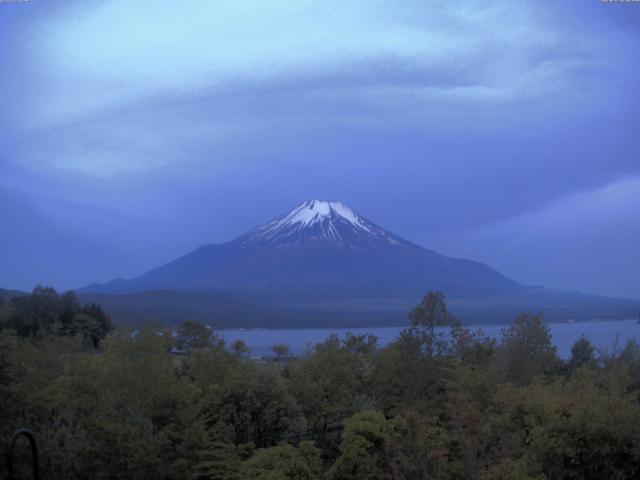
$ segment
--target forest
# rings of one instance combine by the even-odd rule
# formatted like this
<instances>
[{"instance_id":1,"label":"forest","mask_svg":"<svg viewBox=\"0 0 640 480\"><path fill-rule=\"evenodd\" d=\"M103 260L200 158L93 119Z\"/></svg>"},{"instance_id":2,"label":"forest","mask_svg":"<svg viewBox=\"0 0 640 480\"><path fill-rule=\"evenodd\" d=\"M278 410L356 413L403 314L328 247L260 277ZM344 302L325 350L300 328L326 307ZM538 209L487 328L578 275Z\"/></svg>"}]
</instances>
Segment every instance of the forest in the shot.
<instances>
[{"instance_id":1,"label":"forest","mask_svg":"<svg viewBox=\"0 0 640 480\"><path fill-rule=\"evenodd\" d=\"M381 349L372 335L331 336L296 359L289 355L287 345L275 345L273 358L254 359L242 341L227 346L207 324L186 320L176 330L149 325L137 330L113 326L107 314L97 305L82 306L72 292L61 294L50 288L37 287L32 294L0 302L0 438L7 439L16 427L31 429L39 447L41 479L188 479L192 480L291 479L363 480L390 479L640 479L640 346L634 341L599 352L583 337L574 344L569 359L559 359L542 314L520 314L497 341L461 324L449 311L443 293L429 292L409 314L408 325L391 345ZM30 456L26 443L20 442L15 463L19 478L30 478ZM1 464L0 478L7 477L6 464Z\"/></svg>"}]
</instances>

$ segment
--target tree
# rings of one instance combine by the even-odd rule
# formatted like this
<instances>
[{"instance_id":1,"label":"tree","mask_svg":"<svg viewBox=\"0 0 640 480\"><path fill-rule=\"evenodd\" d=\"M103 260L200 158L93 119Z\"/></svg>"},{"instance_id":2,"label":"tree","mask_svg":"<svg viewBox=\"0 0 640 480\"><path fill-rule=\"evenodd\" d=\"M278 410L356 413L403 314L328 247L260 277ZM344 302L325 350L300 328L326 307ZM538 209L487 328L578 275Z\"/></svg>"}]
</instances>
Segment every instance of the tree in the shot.
<instances>
[{"instance_id":1,"label":"tree","mask_svg":"<svg viewBox=\"0 0 640 480\"><path fill-rule=\"evenodd\" d=\"M233 342L232 347L233 352L239 357L244 357L249 355L250 353L250 349L243 340L239 339L238 339Z\"/></svg>"},{"instance_id":2,"label":"tree","mask_svg":"<svg viewBox=\"0 0 640 480\"><path fill-rule=\"evenodd\" d=\"M432 329L438 327L444 327L451 326L458 323L456 319L449 312L445 296L442 292L436 291L431 291L426 294L418 305L410 312L409 316L412 326L416 327L420 326Z\"/></svg>"},{"instance_id":3,"label":"tree","mask_svg":"<svg viewBox=\"0 0 640 480\"><path fill-rule=\"evenodd\" d=\"M38 285L30 295L15 297L9 301L10 306L8 318L6 318L3 327L15 330L20 337L32 337L41 336L51 331L52 327L59 318L61 303L58 295L55 289Z\"/></svg>"},{"instance_id":4,"label":"tree","mask_svg":"<svg viewBox=\"0 0 640 480\"><path fill-rule=\"evenodd\" d=\"M400 457L402 461L403 478L419 480L426 479L437 479L441 480L463 478L466 472L468 477L472 477L464 469L462 456L460 439L455 436L451 425L436 416L425 416L412 411L407 411L396 421L401 422L402 428L397 431L397 448L401 453ZM448 413L456 414L452 409L448 409Z\"/></svg>"},{"instance_id":5,"label":"tree","mask_svg":"<svg viewBox=\"0 0 640 480\"><path fill-rule=\"evenodd\" d=\"M558 370L560 362L556 354L556 349L552 342L551 334L548 326L543 322L542 315L536 315L520 314L510 326L502 331L502 341L498 353L498 364L507 380L519 385L526 385L537 375L552 374Z\"/></svg>"},{"instance_id":6,"label":"tree","mask_svg":"<svg viewBox=\"0 0 640 480\"><path fill-rule=\"evenodd\" d=\"M320 458L318 449L309 444L296 448L288 443L257 451L255 455L244 463L242 469L242 478L258 480L277 480L281 479L300 480L315 480L319 472Z\"/></svg>"},{"instance_id":7,"label":"tree","mask_svg":"<svg viewBox=\"0 0 640 480\"><path fill-rule=\"evenodd\" d=\"M460 325L452 328L451 333L451 341L452 355L456 357L464 363L470 366L474 369L484 365L492 358L495 352L495 339L485 335L483 331L479 329L473 332L468 328Z\"/></svg>"},{"instance_id":8,"label":"tree","mask_svg":"<svg viewBox=\"0 0 640 480\"><path fill-rule=\"evenodd\" d=\"M449 313L444 295L439 292L429 292L410 313L411 327L403 330L395 341L380 353L375 364L373 386L378 407L388 415L400 414L403 409L415 409L420 411L433 413L434 409L441 410L449 389L456 384L453 359L454 345L454 331L460 327L460 322Z\"/></svg>"},{"instance_id":9,"label":"tree","mask_svg":"<svg viewBox=\"0 0 640 480\"><path fill-rule=\"evenodd\" d=\"M350 352L356 355L368 356L374 353L378 345L378 337L371 334L367 334L355 335L351 333L347 333L343 343L344 347Z\"/></svg>"},{"instance_id":10,"label":"tree","mask_svg":"<svg viewBox=\"0 0 640 480\"><path fill-rule=\"evenodd\" d=\"M395 437L400 426L399 420L386 420L383 414L379 412L369 410L358 413L345 422L345 426L340 447L340 456L327 473L327 480L371 480L398 479L403 478L399 473L401 466L395 447Z\"/></svg>"},{"instance_id":11,"label":"tree","mask_svg":"<svg viewBox=\"0 0 640 480\"><path fill-rule=\"evenodd\" d=\"M97 348L101 338L103 337L103 332L100 323L92 317L84 313L79 312L75 314L71 320L63 327L66 335L79 335L91 343L94 348Z\"/></svg>"},{"instance_id":12,"label":"tree","mask_svg":"<svg viewBox=\"0 0 640 480\"><path fill-rule=\"evenodd\" d=\"M609 368L615 376L626 383L627 391L637 393L638 403L640 403L640 345L635 338L631 338L627 342L624 348L620 351L618 356L609 362Z\"/></svg>"},{"instance_id":13,"label":"tree","mask_svg":"<svg viewBox=\"0 0 640 480\"><path fill-rule=\"evenodd\" d=\"M176 334L175 346L180 350L191 352L200 349L202 349L210 345L214 336L213 331L209 326L202 322L193 320L186 320L178 326Z\"/></svg>"},{"instance_id":14,"label":"tree","mask_svg":"<svg viewBox=\"0 0 640 480\"><path fill-rule=\"evenodd\" d=\"M541 473L532 468L525 459L520 458L516 459L508 458L495 465L490 466L480 474L479 479L482 480L511 480L515 479L524 480L546 480L547 478Z\"/></svg>"},{"instance_id":15,"label":"tree","mask_svg":"<svg viewBox=\"0 0 640 480\"><path fill-rule=\"evenodd\" d=\"M106 334L112 330L112 321L109 315L106 314L100 306L92 302L89 304L82 307L81 312L89 316L97 321L100 328L101 334L101 339L103 339Z\"/></svg>"},{"instance_id":16,"label":"tree","mask_svg":"<svg viewBox=\"0 0 640 480\"><path fill-rule=\"evenodd\" d=\"M242 462L249 458L252 452L253 444L246 444L237 446L231 443L217 441L212 443L208 449L198 452L199 459L196 464L191 467L191 473L190 478L193 480L244 480L241 472Z\"/></svg>"},{"instance_id":17,"label":"tree","mask_svg":"<svg viewBox=\"0 0 640 480\"><path fill-rule=\"evenodd\" d=\"M277 343L272 346L272 350L275 355L277 359L281 359L290 355L290 348L288 345L281 343Z\"/></svg>"},{"instance_id":18,"label":"tree","mask_svg":"<svg viewBox=\"0 0 640 480\"><path fill-rule=\"evenodd\" d=\"M334 426L344 419L355 413L364 400L364 391L365 383L360 373L358 357L341 346L340 339L335 335L331 335L323 342L316 345L312 355L307 358L299 360L292 365L288 373L290 377L289 388L300 406L308 427L322 448L326 434L330 426Z\"/></svg>"},{"instance_id":19,"label":"tree","mask_svg":"<svg viewBox=\"0 0 640 480\"><path fill-rule=\"evenodd\" d=\"M219 387L231 372L238 367L239 362L239 358L227 351L222 343L216 343L206 348L192 352L192 353L184 358L179 367L179 371L180 375L188 379L200 390L206 395L211 390Z\"/></svg>"},{"instance_id":20,"label":"tree","mask_svg":"<svg viewBox=\"0 0 640 480\"><path fill-rule=\"evenodd\" d=\"M401 332L400 338L407 348L419 355L427 358L448 353L450 349L451 334L445 328L453 328L459 326L460 322L450 314L444 294L437 291L431 291L426 294L418 305L410 312L409 316L411 327Z\"/></svg>"},{"instance_id":21,"label":"tree","mask_svg":"<svg viewBox=\"0 0 640 480\"><path fill-rule=\"evenodd\" d=\"M298 410L294 399L287 390L285 382L280 373L278 368L261 366L251 362L238 362L233 368L228 369L220 384L209 387L203 400L202 416L208 428L215 430L225 430L229 434L224 438L237 445L252 442L258 447L269 447L275 445L284 433L292 427L298 415Z\"/></svg>"},{"instance_id":22,"label":"tree","mask_svg":"<svg viewBox=\"0 0 640 480\"><path fill-rule=\"evenodd\" d=\"M603 379L598 371L580 368L568 382L559 381L545 384L536 381L526 387L509 387L502 390L504 410L498 421L503 423L504 429L496 439L497 446L507 452L510 458L520 458L525 460L529 475L536 478L570 479L605 478L637 478L640 474L640 443L637 433L640 426L640 413L635 395L625 392L614 379L610 382Z\"/></svg>"},{"instance_id":23,"label":"tree","mask_svg":"<svg viewBox=\"0 0 640 480\"><path fill-rule=\"evenodd\" d=\"M100 307L94 304L82 307L73 291L58 294L54 288L37 286L30 295L15 297L0 309L0 329L13 329L20 337L42 338L48 335L67 335L74 336L79 334L89 340L88 344L95 348L111 329L111 319Z\"/></svg>"},{"instance_id":24,"label":"tree","mask_svg":"<svg viewBox=\"0 0 640 480\"><path fill-rule=\"evenodd\" d=\"M573 345L571 349L571 356L568 362L568 366L571 372L572 372L584 366L591 367L595 367L597 364L595 353L595 349L587 338L583 334Z\"/></svg>"}]
</instances>

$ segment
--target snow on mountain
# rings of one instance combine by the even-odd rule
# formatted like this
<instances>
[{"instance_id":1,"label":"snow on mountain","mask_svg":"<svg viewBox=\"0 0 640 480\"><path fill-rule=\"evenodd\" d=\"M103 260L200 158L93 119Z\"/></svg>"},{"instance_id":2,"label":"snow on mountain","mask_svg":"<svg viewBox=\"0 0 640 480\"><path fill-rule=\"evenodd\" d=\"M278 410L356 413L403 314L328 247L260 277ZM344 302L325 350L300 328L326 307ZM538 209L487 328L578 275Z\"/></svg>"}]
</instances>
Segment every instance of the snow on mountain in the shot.
<instances>
[{"instance_id":1,"label":"snow on mountain","mask_svg":"<svg viewBox=\"0 0 640 480\"><path fill-rule=\"evenodd\" d=\"M241 238L241 242L245 245L254 245L258 243L270 247L281 247L295 245L310 240L325 240L353 248L361 247L364 242L370 242L376 240L395 245L401 245L402 241L380 227L362 217L341 202L333 201L309 200L297 206L289 212L263 226L257 227Z\"/></svg>"}]
</instances>

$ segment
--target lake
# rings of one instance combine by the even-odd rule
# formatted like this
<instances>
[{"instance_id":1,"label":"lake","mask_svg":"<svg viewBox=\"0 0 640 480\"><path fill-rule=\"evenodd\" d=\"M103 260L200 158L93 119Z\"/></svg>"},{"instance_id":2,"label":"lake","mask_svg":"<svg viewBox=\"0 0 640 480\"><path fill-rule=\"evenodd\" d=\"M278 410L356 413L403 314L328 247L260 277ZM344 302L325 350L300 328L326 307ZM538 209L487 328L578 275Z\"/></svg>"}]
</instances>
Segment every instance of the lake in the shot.
<instances>
[{"instance_id":1,"label":"lake","mask_svg":"<svg viewBox=\"0 0 640 480\"><path fill-rule=\"evenodd\" d=\"M277 343L283 343L289 345L292 355L299 355L305 352L307 348L323 341L331 334L336 334L343 338L349 332L357 335L367 333L376 335L380 346L385 346L393 341L405 326L395 327L345 328L271 329L225 329L217 331L229 344L238 339L242 340L250 347L252 356L272 356L271 347ZM618 345L623 347L628 339L635 338L640 341L640 325L634 320L619 320L617 321L602 321L567 323L555 323L549 324L554 342L561 357L568 358L573 343L583 335L587 337L597 349L612 349L617 339ZM499 339L506 324L476 325L469 326L473 330L480 328L486 334Z\"/></svg>"}]
</instances>

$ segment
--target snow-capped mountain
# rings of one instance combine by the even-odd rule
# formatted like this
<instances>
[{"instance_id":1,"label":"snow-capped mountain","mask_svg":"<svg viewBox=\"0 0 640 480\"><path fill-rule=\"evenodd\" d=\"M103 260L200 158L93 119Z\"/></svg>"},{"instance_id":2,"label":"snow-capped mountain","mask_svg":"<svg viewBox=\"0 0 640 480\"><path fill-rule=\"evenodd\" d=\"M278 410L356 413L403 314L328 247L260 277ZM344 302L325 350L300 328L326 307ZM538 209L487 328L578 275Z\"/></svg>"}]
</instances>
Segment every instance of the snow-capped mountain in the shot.
<instances>
[{"instance_id":1,"label":"snow-capped mountain","mask_svg":"<svg viewBox=\"0 0 640 480\"><path fill-rule=\"evenodd\" d=\"M332 242L350 248L363 248L376 241L392 244L401 244L402 240L362 217L340 202L313 200L309 200L299 205L292 210L265 225L255 228L241 238L240 242L246 245L258 245L264 248L282 248L301 244L308 241L315 240Z\"/></svg>"},{"instance_id":2,"label":"snow-capped mountain","mask_svg":"<svg viewBox=\"0 0 640 480\"><path fill-rule=\"evenodd\" d=\"M131 280L116 280L103 284L95 284L85 287L82 291L114 293L133 292L152 289L169 289L193 292L252 292L271 296L292 297L299 295L327 298L366 298L374 296L413 298L431 289L443 290L451 295L479 295L517 289L521 286L487 266L470 260L452 259L420 247L391 233L360 215L340 202L311 200L227 243L203 246L176 260Z\"/></svg>"}]
</instances>

